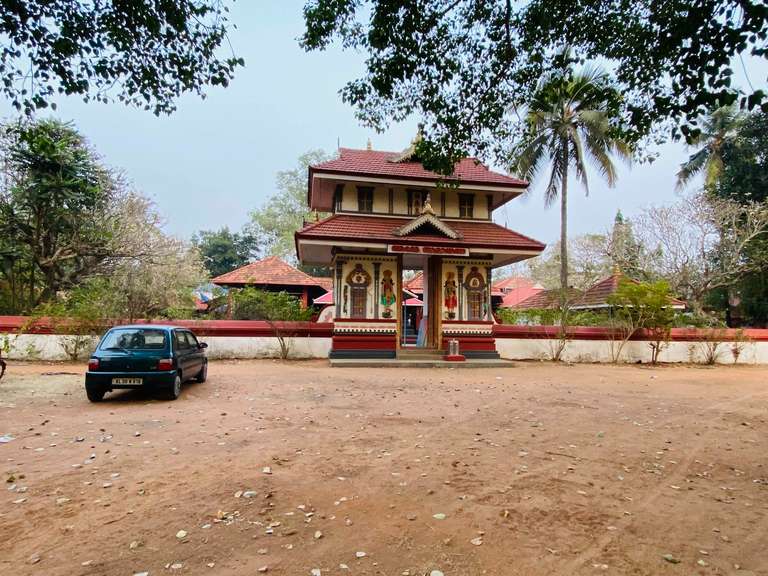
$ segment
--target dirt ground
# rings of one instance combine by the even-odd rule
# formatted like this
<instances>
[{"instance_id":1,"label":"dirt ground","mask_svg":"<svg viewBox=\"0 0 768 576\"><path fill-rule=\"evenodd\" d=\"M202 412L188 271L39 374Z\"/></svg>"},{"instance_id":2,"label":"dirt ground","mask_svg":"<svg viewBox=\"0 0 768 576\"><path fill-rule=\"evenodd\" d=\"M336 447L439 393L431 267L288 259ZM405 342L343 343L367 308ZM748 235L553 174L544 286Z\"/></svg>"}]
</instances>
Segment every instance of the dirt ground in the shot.
<instances>
[{"instance_id":1,"label":"dirt ground","mask_svg":"<svg viewBox=\"0 0 768 576\"><path fill-rule=\"evenodd\" d=\"M15 438L0 445L4 489L0 503L0 574L91 575L175 574L410 575L737 574L768 574L768 386L765 369L518 364L508 369L332 369L324 362L212 362L207 383L186 385L178 401L163 401L135 392L117 392L98 405L86 402L81 365L12 365L0 388L0 434Z\"/></svg>"}]
</instances>

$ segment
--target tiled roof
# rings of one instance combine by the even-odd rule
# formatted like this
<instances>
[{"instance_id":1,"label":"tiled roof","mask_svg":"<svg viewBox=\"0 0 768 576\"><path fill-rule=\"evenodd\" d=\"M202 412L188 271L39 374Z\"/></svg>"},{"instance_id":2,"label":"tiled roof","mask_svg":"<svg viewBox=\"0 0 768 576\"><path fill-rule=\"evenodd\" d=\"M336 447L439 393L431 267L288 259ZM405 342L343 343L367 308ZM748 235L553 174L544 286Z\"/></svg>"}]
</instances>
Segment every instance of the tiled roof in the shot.
<instances>
[{"instance_id":1,"label":"tiled roof","mask_svg":"<svg viewBox=\"0 0 768 576\"><path fill-rule=\"evenodd\" d=\"M538 309L555 308L559 306L561 293L559 289L551 289L547 290L542 290L523 300L513 307L516 309ZM578 297L581 293L572 287L569 291L569 297L571 300Z\"/></svg>"},{"instance_id":2,"label":"tiled roof","mask_svg":"<svg viewBox=\"0 0 768 576\"><path fill-rule=\"evenodd\" d=\"M525 277L515 276L504 278L494 282L493 287L502 291L514 290L524 288L535 288L535 283L530 279Z\"/></svg>"},{"instance_id":3,"label":"tiled roof","mask_svg":"<svg viewBox=\"0 0 768 576\"><path fill-rule=\"evenodd\" d=\"M334 284L333 278L329 277L316 277L317 276L313 277L314 282L315 281L317 286L319 286L328 291L331 291L333 288L333 282Z\"/></svg>"},{"instance_id":4,"label":"tiled roof","mask_svg":"<svg viewBox=\"0 0 768 576\"><path fill-rule=\"evenodd\" d=\"M329 305L334 303L333 291L331 290L321 296L313 300L314 305Z\"/></svg>"},{"instance_id":5,"label":"tiled roof","mask_svg":"<svg viewBox=\"0 0 768 576\"><path fill-rule=\"evenodd\" d=\"M610 276L598 282L582 293L575 289L571 288L569 297L572 309L584 309L599 308L608 306L608 297L615 292L623 275L619 273ZM559 303L560 293L559 289L543 290L511 307L519 309L544 308L558 307ZM670 306L677 308L685 308L685 302L669 297ZM637 281L627 277L630 282L637 283Z\"/></svg>"},{"instance_id":6,"label":"tiled roof","mask_svg":"<svg viewBox=\"0 0 768 576\"><path fill-rule=\"evenodd\" d=\"M585 291L581 298L576 301L572 306L576 308L595 308L608 306L608 299L617 289L622 278L636 284L639 283L635 280L627 277L620 273L616 273L598 282ZM685 302L669 297L670 305L674 307L685 307Z\"/></svg>"},{"instance_id":7,"label":"tiled roof","mask_svg":"<svg viewBox=\"0 0 768 576\"><path fill-rule=\"evenodd\" d=\"M526 286L507 291L504 295L501 305L502 308L509 308L514 307L529 298L545 290L542 288L531 286Z\"/></svg>"},{"instance_id":8,"label":"tiled roof","mask_svg":"<svg viewBox=\"0 0 768 576\"><path fill-rule=\"evenodd\" d=\"M419 271L416 275L409 280L404 282L403 286L405 289L415 293L423 293L423 272Z\"/></svg>"},{"instance_id":9,"label":"tiled roof","mask_svg":"<svg viewBox=\"0 0 768 576\"><path fill-rule=\"evenodd\" d=\"M450 239L441 234L422 234L410 236L406 239L393 234L394 230L410 221L406 218L373 217L343 214L335 214L319 222L311 224L296 233L296 239L343 239L396 244L403 243L425 245L501 248L541 251L545 248L544 244L494 223L483 221L450 221L451 227L462 235L462 239Z\"/></svg>"},{"instance_id":10,"label":"tiled roof","mask_svg":"<svg viewBox=\"0 0 768 576\"><path fill-rule=\"evenodd\" d=\"M443 179L443 177L434 172L425 169L421 163L416 161L392 162L402 153L396 152L340 148L338 158L312 166L311 171L318 172L375 177L391 177L409 179L434 181ZM464 158L455 165L453 177L463 182L470 183L513 187L517 188L527 186L527 182L523 180L492 171L486 166L473 158Z\"/></svg>"},{"instance_id":11,"label":"tiled roof","mask_svg":"<svg viewBox=\"0 0 768 576\"><path fill-rule=\"evenodd\" d=\"M248 264L213 279L212 283L220 285L273 285L296 286L317 286L324 287L326 281L333 283L331 279L316 279L293 267L277 257L269 257L262 260Z\"/></svg>"}]
</instances>

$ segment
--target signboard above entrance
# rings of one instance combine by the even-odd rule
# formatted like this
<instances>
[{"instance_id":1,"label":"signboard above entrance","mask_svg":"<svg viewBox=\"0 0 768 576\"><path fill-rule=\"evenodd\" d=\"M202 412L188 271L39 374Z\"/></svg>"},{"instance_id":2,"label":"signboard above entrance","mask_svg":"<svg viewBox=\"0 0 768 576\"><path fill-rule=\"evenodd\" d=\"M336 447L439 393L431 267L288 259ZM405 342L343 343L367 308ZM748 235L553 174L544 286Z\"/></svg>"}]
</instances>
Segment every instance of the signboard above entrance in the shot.
<instances>
[{"instance_id":1,"label":"signboard above entrance","mask_svg":"<svg viewBox=\"0 0 768 576\"><path fill-rule=\"evenodd\" d=\"M398 244L394 244L387 247L389 253L404 253L413 254L436 255L469 256L469 248L453 247L425 246Z\"/></svg>"}]
</instances>

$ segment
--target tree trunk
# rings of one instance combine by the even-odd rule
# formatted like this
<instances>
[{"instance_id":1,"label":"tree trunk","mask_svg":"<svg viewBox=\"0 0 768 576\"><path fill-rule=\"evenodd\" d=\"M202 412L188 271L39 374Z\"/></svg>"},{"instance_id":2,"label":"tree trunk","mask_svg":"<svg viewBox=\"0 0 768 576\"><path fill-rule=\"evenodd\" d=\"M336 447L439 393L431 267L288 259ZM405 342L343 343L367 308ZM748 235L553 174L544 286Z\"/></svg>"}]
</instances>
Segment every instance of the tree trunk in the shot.
<instances>
[{"instance_id":1,"label":"tree trunk","mask_svg":"<svg viewBox=\"0 0 768 576\"><path fill-rule=\"evenodd\" d=\"M563 164L563 172L561 184L561 227L560 248L561 252L560 256L561 262L560 278L561 296L561 308L565 308L568 295L568 264L567 229L567 202L568 180L568 145L564 144L561 151Z\"/></svg>"}]
</instances>

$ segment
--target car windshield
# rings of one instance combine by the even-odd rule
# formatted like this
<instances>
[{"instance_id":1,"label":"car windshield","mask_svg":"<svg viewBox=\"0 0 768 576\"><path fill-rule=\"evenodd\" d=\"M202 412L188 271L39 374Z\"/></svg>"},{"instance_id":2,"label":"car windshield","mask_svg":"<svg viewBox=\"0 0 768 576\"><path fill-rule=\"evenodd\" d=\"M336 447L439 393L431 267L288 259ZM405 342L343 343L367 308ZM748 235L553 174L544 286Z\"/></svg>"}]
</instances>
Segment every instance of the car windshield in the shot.
<instances>
[{"instance_id":1,"label":"car windshield","mask_svg":"<svg viewBox=\"0 0 768 576\"><path fill-rule=\"evenodd\" d=\"M146 328L122 328L110 331L105 337L100 347L101 350L115 349L124 350L162 350L166 348L166 332L160 329Z\"/></svg>"}]
</instances>

